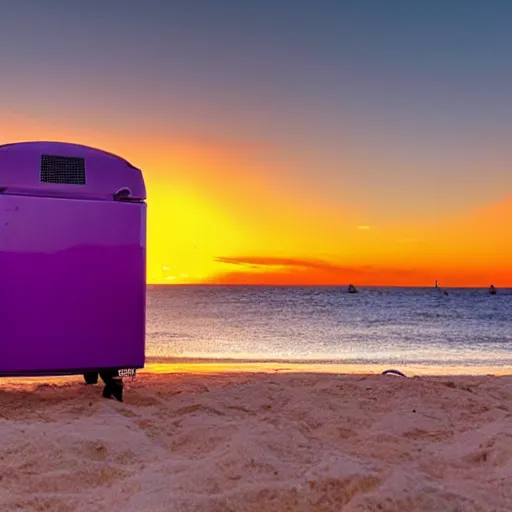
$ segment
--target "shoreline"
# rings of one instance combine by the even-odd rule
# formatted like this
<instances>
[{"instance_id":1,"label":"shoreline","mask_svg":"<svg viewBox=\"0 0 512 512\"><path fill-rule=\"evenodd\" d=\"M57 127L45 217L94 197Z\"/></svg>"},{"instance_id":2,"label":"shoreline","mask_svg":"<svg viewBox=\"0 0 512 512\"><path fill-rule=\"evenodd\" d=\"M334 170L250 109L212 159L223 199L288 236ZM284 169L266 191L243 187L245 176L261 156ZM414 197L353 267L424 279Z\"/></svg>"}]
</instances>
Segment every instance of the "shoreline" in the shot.
<instances>
[{"instance_id":1,"label":"shoreline","mask_svg":"<svg viewBox=\"0 0 512 512\"><path fill-rule=\"evenodd\" d=\"M434 366L411 365L351 364L285 361L257 361L226 359L184 358L165 358L147 357L144 368L138 369L135 378L128 377L123 379L127 383L135 382L142 377L160 376L164 377L183 376L201 377L216 376L229 378L246 377L286 374L327 376L348 377L372 377L381 376L385 370L400 370L408 379L421 377L430 378L455 378L504 377L512 376L512 366L495 367L491 366ZM11 386L30 385L36 388L48 385L71 384L83 383L83 377L79 373L70 375L42 376L0 376L0 392L8 390ZM405 377L394 377L402 379Z\"/></svg>"},{"instance_id":2,"label":"shoreline","mask_svg":"<svg viewBox=\"0 0 512 512\"><path fill-rule=\"evenodd\" d=\"M138 374L151 373L163 374L170 373L241 373L248 372L275 373L279 372L304 373L321 373L351 375L377 375L386 370L393 369L398 370L410 377L417 376L440 376L461 375L474 376L494 375L499 376L512 375L512 365L495 366L491 365L433 365L410 364L351 363L344 363L323 361L285 360L257 360L224 358L214 359L186 357L147 357L145 367L137 372Z\"/></svg>"}]
</instances>

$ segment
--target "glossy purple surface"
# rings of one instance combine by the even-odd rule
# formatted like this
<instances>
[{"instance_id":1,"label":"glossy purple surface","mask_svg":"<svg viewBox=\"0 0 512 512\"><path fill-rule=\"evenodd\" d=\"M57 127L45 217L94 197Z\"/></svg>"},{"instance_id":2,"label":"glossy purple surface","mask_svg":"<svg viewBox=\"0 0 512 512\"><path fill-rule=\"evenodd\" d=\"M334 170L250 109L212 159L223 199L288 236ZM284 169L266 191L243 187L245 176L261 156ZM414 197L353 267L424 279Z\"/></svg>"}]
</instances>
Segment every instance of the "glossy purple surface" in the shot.
<instances>
[{"instance_id":1,"label":"glossy purple surface","mask_svg":"<svg viewBox=\"0 0 512 512\"><path fill-rule=\"evenodd\" d=\"M82 372L107 368L139 368L144 366L145 336L146 218L145 190L142 173L122 159L101 151L76 145L56 143L23 143L0 147L0 210L0 375L44 375ZM87 177L86 186L40 183L40 168L41 154L84 157ZM113 194L123 188L130 188L132 201L124 202L114 201Z\"/></svg>"}]
</instances>

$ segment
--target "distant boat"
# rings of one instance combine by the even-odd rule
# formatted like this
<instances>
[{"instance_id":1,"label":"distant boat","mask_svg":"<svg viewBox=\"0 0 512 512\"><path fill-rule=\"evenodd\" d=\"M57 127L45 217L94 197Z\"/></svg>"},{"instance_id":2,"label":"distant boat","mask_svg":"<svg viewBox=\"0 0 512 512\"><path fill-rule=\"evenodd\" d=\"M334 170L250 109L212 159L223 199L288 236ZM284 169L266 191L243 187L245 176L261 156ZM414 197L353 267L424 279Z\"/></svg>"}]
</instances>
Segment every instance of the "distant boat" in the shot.
<instances>
[{"instance_id":1,"label":"distant boat","mask_svg":"<svg viewBox=\"0 0 512 512\"><path fill-rule=\"evenodd\" d=\"M358 293L358 291L353 284L350 284L348 288L348 293Z\"/></svg>"},{"instance_id":2,"label":"distant boat","mask_svg":"<svg viewBox=\"0 0 512 512\"><path fill-rule=\"evenodd\" d=\"M435 289L441 291L443 295L447 296L448 295L448 291L446 289L442 289L439 287L438 280L436 280L435 283Z\"/></svg>"},{"instance_id":3,"label":"distant boat","mask_svg":"<svg viewBox=\"0 0 512 512\"><path fill-rule=\"evenodd\" d=\"M490 294L492 295L496 295L496 293L497 293L495 288L494 285L491 285L489 291Z\"/></svg>"}]
</instances>

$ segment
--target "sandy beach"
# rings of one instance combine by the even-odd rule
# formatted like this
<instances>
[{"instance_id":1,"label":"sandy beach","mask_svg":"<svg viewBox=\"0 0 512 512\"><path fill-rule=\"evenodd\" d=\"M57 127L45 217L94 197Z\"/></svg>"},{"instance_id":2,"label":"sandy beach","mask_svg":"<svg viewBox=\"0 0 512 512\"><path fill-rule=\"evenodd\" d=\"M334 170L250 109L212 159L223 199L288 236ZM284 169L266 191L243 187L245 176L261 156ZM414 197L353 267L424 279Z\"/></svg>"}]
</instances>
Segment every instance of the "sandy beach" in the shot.
<instances>
[{"instance_id":1,"label":"sandy beach","mask_svg":"<svg viewBox=\"0 0 512 512\"><path fill-rule=\"evenodd\" d=\"M339 511L512 511L512 376L401 377L374 375L344 375L323 373L251 372L144 372L126 382L124 403L101 398L101 386L85 386L79 377L47 379L4 379L0 381L0 482L0 511L136 511Z\"/></svg>"}]
</instances>

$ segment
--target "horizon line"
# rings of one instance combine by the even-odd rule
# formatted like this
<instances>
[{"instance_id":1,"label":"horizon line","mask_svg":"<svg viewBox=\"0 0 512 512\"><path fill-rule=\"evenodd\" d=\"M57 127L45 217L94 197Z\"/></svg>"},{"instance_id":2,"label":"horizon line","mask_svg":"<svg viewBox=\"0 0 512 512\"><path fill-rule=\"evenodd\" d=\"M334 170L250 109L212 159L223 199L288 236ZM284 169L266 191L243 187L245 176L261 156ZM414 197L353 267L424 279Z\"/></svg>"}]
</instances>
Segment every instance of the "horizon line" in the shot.
<instances>
[{"instance_id":1,"label":"horizon line","mask_svg":"<svg viewBox=\"0 0 512 512\"><path fill-rule=\"evenodd\" d=\"M280 288L341 288L348 287L351 283L343 284L281 284L229 283L146 283L146 286L185 287L257 287ZM491 287L488 285L440 286L437 288L433 285L370 285L353 285L360 289L369 288L411 288L434 289L442 290L445 289L487 289ZM503 289L512 288L512 285L508 286L501 286L494 285L494 287Z\"/></svg>"}]
</instances>

